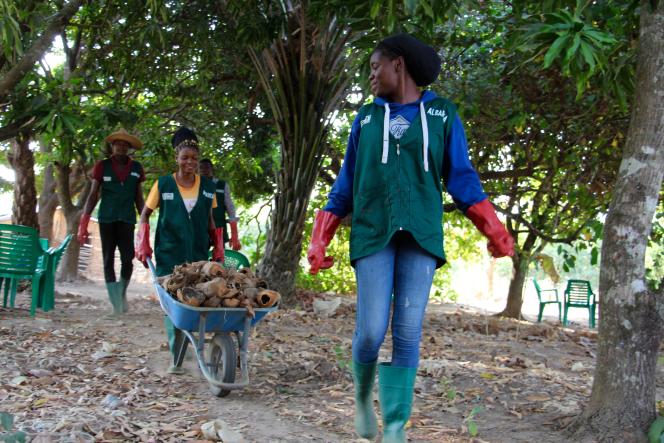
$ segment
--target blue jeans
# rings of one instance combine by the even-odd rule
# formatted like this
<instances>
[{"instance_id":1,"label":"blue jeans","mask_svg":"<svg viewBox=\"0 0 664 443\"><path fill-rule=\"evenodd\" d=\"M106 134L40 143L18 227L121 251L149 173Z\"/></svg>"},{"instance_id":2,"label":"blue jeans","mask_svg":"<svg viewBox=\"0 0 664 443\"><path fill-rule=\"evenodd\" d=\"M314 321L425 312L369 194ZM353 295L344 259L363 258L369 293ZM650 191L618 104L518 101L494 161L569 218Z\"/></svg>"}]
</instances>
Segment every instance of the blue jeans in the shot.
<instances>
[{"instance_id":1,"label":"blue jeans","mask_svg":"<svg viewBox=\"0 0 664 443\"><path fill-rule=\"evenodd\" d=\"M383 250L355 261L355 268L358 295L357 300L356 325L352 347L353 360L363 363L369 363L376 360L387 330L392 302L394 306L392 317L392 334L393 340L392 365L402 367L418 367L419 349L423 319L436 266L436 259L418 245L411 235L406 233L397 233Z\"/></svg>"}]
</instances>

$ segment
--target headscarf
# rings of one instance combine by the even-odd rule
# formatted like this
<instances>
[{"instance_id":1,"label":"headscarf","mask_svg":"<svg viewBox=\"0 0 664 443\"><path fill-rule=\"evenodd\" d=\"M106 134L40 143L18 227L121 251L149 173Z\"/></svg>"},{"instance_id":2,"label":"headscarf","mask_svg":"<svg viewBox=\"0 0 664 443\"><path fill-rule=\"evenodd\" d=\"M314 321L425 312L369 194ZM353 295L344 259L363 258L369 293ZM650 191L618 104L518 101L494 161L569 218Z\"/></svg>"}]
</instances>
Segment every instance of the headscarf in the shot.
<instances>
[{"instance_id":1,"label":"headscarf","mask_svg":"<svg viewBox=\"0 0 664 443\"><path fill-rule=\"evenodd\" d=\"M194 149L199 150L198 141L196 134L190 129L182 125L173 135L171 141L173 148L177 151L185 147L188 147Z\"/></svg>"},{"instance_id":2,"label":"headscarf","mask_svg":"<svg viewBox=\"0 0 664 443\"><path fill-rule=\"evenodd\" d=\"M387 37L378 44L376 50L386 49L391 53L397 56L403 56L407 70L417 85L421 87L429 85L435 81L441 69L441 61L437 53L431 46L427 45L411 35L402 33Z\"/></svg>"}]
</instances>

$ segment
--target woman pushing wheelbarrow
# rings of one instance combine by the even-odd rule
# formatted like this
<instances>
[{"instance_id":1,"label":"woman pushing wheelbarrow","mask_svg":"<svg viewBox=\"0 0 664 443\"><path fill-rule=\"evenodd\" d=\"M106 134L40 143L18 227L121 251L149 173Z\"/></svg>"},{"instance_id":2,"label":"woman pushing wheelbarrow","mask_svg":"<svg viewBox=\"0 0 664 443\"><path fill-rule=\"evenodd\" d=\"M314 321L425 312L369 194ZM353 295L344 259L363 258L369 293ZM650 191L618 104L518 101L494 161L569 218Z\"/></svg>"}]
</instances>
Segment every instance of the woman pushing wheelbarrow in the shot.
<instances>
[{"instance_id":1,"label":"woman pushing wheelbarrow","mask_svg":"<svg viewBox=\"0 0 664 443\"><path fill-rule=\"evenodd\" d=\"M147 259L152 257L153 251L150 245L149 217L159 207L159 215L155 238L156 276L164 276L170 274L176 265L208 259L210 240L213 245L212 260L224 262L223 231L215 226L211 210L216 207L215 184L210 180L197 174L198 168L199 150L198 139L193 131L185 127L181 127L176 131L171 140L178 168L177 173L157 178L147 198L140 219L135 251L135 257L147 267ZM175 336L175 327L169 317L165 315L164 323L168 338L170 351L174 354ZM168 371L181 374L181 369L174 366Z\"/></svg>"}]
</instances>

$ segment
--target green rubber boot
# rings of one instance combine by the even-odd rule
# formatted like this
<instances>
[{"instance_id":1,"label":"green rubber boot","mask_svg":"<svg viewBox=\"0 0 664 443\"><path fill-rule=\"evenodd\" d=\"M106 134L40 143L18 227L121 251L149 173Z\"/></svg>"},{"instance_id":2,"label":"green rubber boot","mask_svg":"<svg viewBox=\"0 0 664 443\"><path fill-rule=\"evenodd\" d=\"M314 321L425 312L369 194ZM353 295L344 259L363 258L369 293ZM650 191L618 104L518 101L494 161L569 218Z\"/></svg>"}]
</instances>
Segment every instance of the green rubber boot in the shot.
<instances>
[{"instance_id":1,"label":"green rubber boot","mask_svg":"<svg viewBox=\"0 0 664 443\"><path fill-rule=\"evenodd\" d=\"M176 329L174 325L168 316L164 315L163 319L164 326L167 334L168 340L168 344L171 355L173 360L175 360L175 343L176 339L175 337L176 333ZM182 374L185 372L183 368L171 364L167 372L173 374Z\"/></svg>"},{"instance_id":2,"label":"green rubber boot","mask_svg":"<svg viewBox=\"0 0 664 443\"><path fill-rule=\"evenodd\" d=\"M376 371L376 361L364 364L353 360L353 378L355 389L355 428L358 435L363 438L368 439L373 439L377 434L377 420L373 405L372 393L373 389Z\"/></svg>"},{"instance_id":3,"label":"green rubber boot","mask_svg":"<svg viewBox=\"0 0 664 443\"><path fill-rule=\"evenodd\" d=\"M388 363L381 363L378 370L379 378L379 400L383 418L383 443L405 443L407 440L406 435L405 426L409 419L412 407L414 383L416 378L417 368L409 368L392 366Z\"/></svg>"},{"instance_id":4,"label":"green rubber boot","mask_svg":"<svg viewBox=\"0 0 664 443\"><path fill-rule=\"evenodd\" d=\"M122 299L122 282L107 282L106 285L108 294L112 307L112 312L106 317L118 317L123 314Z\"/></svg>"},{"instance_id":5,"label":"green rubber boot","mask_svg":"<svg viewBox=\"0 0 664 443\"><path fill-rule=\"evenodd\" d=\"M130 280L125 278L121 277L120 281L122 284L122 305L123 313L129 312L128 311L127 294L127 290Z\"/></svg>"}]
</instances>

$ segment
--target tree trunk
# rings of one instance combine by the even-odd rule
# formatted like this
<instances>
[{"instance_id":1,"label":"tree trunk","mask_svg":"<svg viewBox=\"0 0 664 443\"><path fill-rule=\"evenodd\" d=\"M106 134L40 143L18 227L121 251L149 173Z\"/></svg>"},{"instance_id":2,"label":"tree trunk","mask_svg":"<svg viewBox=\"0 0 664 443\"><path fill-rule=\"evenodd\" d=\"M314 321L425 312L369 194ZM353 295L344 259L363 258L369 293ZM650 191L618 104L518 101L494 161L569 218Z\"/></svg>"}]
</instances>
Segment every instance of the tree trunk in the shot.
<instances>
[{"instance_id":1,"label":"tree trunk","mask_svg":"<svg viewBox=\"0 0 664 443\"><path fill-rule=\"evenodd\" d=\"M518 251L512 258L511 256L513 267L513 275L509 286L507 304L503 311L497 314L499 316L519 319L522 318L521 311L523 303L523 289L525 280L527 276L529 263L530 263L531 257L530 253L522 251Z\"/></svg>"},{"instance_id":2,"label":"tree trunk","mask_svg":"<svg viewBox=\"0 0 664 443\"><path fill-rule=\"evenodd\" d=\"M58 281L63 281L70 282L78 279L78 266L80 251L80 245L75 235L78 229L81 210L77 208L77 210L64 213L67 229L67 233L72 233L74 234L69 246L62 258L62 261L59 267Z\"/></svg>"},{"instance_id":3,"label":"tree trunk","mask_svg":"<svg viewBox=\"0 0 664 443\"><path fill-rule=\"evenodd\" d=\"M616 185L605 226L601 262L599 293L602 311L599 328L599 339L595 375L590 401L583 412L567 430L574 441L585 438L619 442L647 441L645 432L655 417L655 374L657 354L662 336L663 289L656 294L645 285L645 253L664 173L664 140L661 135L664 131L664 78L661 74L664 67L664 2L660 2L653 12L652 2L643 1L641 11L640 36L637 60L636 93L630 126Z\"/></svg>"},{"instance_id":4,"label":"tree trunk","mask_svg":"<svg viewBox=\"0 0 664 443\"><path fill-rule=\"evenodd\" d=\"M29 147L30 139L27 135L20 135L11 142L11 150L8 156L9 161L15 173L16 179L14 189L14 195L12 213L12 223L20 225L29 226L38 229L39 225L36 212L37 202L34 169L34 156Z\"/></svg>"},{"instance_id":5,"label":"tree trunk","mask_svg":"<svg viewBox=\"0 0 664 443\"><path fill-rule=\"evenodd\" d=\"M58 204L58 198L56 192L56 184L53 171L53 166L49 163L45 168L43 174L43 187L38 199L39 204L38 219L40 236L48 239L50 244L53 239L53 217ZM50 152L50 145L46 144L41 144L40 150L45 153Z\"/></svg>"},{"instance_id":6,"label":"tree trunk","mask_svg":"<svg viewBox=\"0 0 664 443\"><path fill-rule=\"evenodd\" d=\"M289 194L300 195L300 197L288 199L280 195L275 198L275 206L271 215L271 224L267 236L264 259L260 263L259 272L261 276L270 282L271 287L277 288L287 305L292 301L295 293L295 275L298 269L303 237L305 215L314 180L310 176L307 180L298 180L302 183L298 189L290 186L292 190ZM281 171L278 183L282 181L289 181L289 177ZM288 190L288 184L284 187Z\"/></svg>"},{"instance_id":7,"label":"tree trunk","mask_svg":"<svg viewBox=\"0 0 664 443\"><path fill-rule=\"evenodd\" d=\"M249 53L274 115L281 140L281 166L277 178L277 192L269 230L267 236L265 254L258 268L259 274L269 282L271 286L280 292L285 304L291 303L295 293L295 280L301 251L305 216L310 196L319 174L326 145L325 141L331 116L344 94L350 79L346 65L352 58L346 45L352 33L343 26L337 25L334 16L320 24L310 22L302 4L288 14L285 32L274 40L271 47L264 50L259 54L250 48Z\"/></svg>"},{"instance_id":8,"label":"tree trunk","mask_svg":"<svg viewBox=\"0 0 664 443\"><path fill-rule=\"evenodd\" d=\"M78 275L78 266L80 247L76 236L83 204L90 190L90 181L86 180L86 187L80 192L79 199L79 204L74 205L72 201L72 187L70 178L71 170L68 164L56 164L58 173L56 177L58 199L66 221L67 233L72 235L73 237L63 257L59 269L59 281L73 281L77 279ZM74 183L74 188L78 188L77 183ZM81 178L85 179L83 175Z\"/></svg>"}]
</instances>

